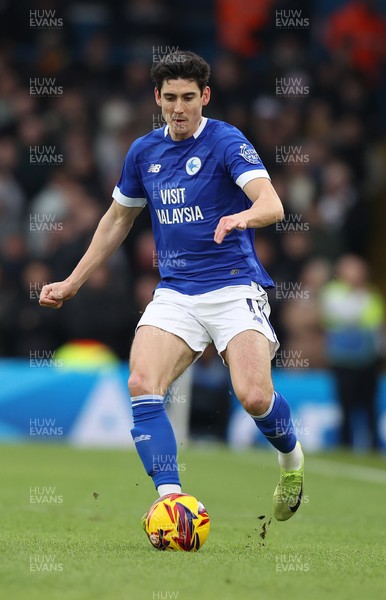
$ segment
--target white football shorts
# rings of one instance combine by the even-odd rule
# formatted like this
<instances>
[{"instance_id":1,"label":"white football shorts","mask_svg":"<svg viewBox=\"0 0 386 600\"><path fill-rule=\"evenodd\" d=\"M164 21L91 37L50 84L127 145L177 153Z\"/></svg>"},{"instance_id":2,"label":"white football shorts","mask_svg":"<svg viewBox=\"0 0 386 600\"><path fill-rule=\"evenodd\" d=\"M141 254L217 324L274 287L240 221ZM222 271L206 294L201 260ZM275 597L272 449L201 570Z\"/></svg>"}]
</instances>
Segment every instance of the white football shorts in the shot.
<instances>
[{"instance_id":1,"label":"white football shorts","mask_svg":"<svg viewBox=\"0 0 386 600\"><path fill-rule=\"evenodd\" d=\"M258 284L253 283L249 285L241 285L229 286L202 294L188 295L166 288L156 288L152 301L147 306L137 326L150 325L174 334L184 340L200 356L208 345L213 341L219 354L225 350L230 340L238 334L247 330L254 330L263 334L270 342L271 360L280 346L274 330L269 320L270 308L265 290Z\"/></svg>"}]
</instances>

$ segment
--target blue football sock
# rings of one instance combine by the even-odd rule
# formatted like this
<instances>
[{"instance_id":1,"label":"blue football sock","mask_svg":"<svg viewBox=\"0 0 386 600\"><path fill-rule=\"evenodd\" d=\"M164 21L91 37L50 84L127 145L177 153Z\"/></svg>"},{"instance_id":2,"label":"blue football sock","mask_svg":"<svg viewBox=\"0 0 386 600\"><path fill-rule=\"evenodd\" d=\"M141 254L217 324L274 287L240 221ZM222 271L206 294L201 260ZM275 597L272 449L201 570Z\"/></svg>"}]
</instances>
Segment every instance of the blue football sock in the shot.
<instances>
[{"instance_id":1,"label":"blue football sock","mask_svg":"<svg viewBox=\"0 0 386 600\"><path fill-rule=\"evenodd\" d=\"M257 426L269 442L278 450L284 453L288 453L292 451L296 445L297 439L294 431L294 427L291 419L290 408L284 397L279 392L274 392L273 399L270 407L266 413L260 416L252 416Z\"/></svg>"},{"instance_id":2,"label":"blue football sock","mask_svg":"<svg viewBox=\"0 0 386 600\"><path fill-rule=\"evenodd\" d=\"M134 427L131 432L138 453L148 475L152 477L156 488L162 484L180 484L177 461L177 445L173 429L165 410L163 403L163 397L158 395L140 395L132 398L132 407Z\"/></svg>"}]
</instances>

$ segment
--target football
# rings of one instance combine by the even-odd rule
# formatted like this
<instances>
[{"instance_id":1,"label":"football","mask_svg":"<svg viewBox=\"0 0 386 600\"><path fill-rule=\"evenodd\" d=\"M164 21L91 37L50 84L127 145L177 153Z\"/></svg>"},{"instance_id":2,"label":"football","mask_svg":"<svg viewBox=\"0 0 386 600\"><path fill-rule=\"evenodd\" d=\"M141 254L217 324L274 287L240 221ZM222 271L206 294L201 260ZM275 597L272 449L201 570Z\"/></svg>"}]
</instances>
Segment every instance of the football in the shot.
<instances>
[{"instance_id":1,"label":"football","mask_svg":"<svg viewBox=\"0 0 386 600\"><path fill-rule=\"evenodd\" d=\"M206 541L210 528L210 519L206 509L194 496L182 493L175 493L166 495L156 500L152 505L146 515L145 524L145 531L152 545L159 550L171 550L193 552L198 551Z\"/></svg>"}]
</instances>

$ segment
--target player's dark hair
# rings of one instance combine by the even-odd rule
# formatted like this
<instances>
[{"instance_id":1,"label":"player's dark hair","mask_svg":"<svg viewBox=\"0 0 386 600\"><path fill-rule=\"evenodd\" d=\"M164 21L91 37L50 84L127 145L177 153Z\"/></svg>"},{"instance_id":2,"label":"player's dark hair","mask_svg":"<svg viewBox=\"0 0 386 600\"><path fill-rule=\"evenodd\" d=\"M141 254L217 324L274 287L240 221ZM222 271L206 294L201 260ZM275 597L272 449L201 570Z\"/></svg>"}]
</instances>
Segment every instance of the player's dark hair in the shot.
<instances>
[{"instance_id":1,"label":"player's dark hair","mask_svg":"<svg viewBox=\"0 0 386 600\"><path fill-rule=\"evenodd\" d=\"M202 57L190 51L177 51L165 56L161 62L154 64L151 70L151 77L157 89L160 93L164 81L171 79L190 79L196 81L201 93L208 84L210 73L210 66Z\"/></svg>"}]
</instances>

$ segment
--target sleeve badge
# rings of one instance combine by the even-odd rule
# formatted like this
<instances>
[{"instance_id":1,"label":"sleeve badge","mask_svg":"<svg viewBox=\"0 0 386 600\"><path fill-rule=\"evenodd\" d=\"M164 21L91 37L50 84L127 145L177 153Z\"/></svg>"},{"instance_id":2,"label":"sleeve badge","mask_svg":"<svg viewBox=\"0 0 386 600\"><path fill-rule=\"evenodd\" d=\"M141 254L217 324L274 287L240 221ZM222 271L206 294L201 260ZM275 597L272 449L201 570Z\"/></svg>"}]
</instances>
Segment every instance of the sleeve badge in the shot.
<instances>
[{"instance_id":1,"label":"sleeve badge","mask_svg":"<svg viewBox=\"0 0 386 600\"><path fill-rule=\"evenodd\" d=\"M261 160L255 149L251 146L249 146L245 143L241 145L240 146L240 156L241 156L248 162L252 164L256 164L261 163Z\"/></svg>"}]
</instances>

